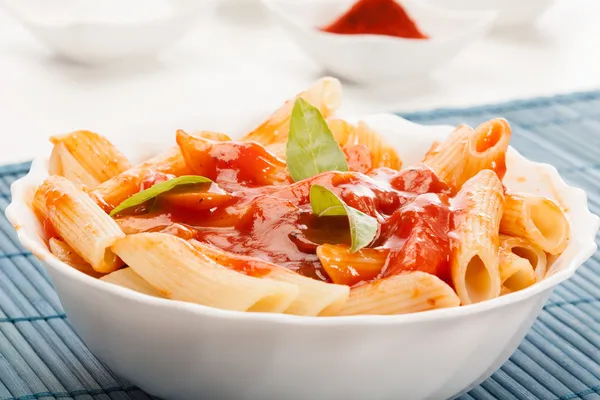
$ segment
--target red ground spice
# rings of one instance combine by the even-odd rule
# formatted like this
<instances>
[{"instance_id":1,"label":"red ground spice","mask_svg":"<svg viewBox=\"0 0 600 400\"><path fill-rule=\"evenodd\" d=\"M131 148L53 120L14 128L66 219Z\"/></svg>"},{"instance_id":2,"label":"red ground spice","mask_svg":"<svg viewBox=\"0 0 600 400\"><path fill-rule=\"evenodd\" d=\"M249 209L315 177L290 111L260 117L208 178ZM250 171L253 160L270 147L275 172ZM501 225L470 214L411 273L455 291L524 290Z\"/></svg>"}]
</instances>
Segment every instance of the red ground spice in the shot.
<instances>
[{"instance_id":1,"label":"red ground spice","mask_svg":"<svg viewBox=\"0 0 600 400\"><path fill-rule=\"evenodd\" d=\"M403 7L394 0L359 0L348 11L322 30L326 32L340 34L373 34L415 39L427 39L428 36L422 33Z\"/></svg>"}]
</instances>

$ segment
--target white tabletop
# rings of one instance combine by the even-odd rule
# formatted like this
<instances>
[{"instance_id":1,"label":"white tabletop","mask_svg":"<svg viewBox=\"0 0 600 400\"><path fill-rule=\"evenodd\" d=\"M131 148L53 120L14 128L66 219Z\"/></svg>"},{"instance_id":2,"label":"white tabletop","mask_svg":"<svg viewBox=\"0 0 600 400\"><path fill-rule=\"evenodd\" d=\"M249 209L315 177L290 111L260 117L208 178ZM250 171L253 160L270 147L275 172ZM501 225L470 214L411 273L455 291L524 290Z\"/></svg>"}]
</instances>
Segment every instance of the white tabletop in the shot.
<instances>
[{"instance_id":1,"label":"white tabletop","mask_svg":"<svg viewBox=\"0 0 600 400\"><path fill-rule=\"evenodd\" d=\"M156 60L101 69L94 69L67 63L53 56L14 21L0 11L0 164L30 159L37 154L49 135L76 129L91 129L104 133L114 127L133 122L157 120L165 114L193 112L200 108L211 110L235 109L251 102L262 102L274 108L283 100L308 85L324 73L292 43L262 13L251 19L222 6L213 17ZM350 113L365 113L463 106L600 88L600 0L559 0L532 30L490 35L467 49L428 81L410 85L401 82L381 92L346 84L343 111Z\"/></svg>"}]
</instances>

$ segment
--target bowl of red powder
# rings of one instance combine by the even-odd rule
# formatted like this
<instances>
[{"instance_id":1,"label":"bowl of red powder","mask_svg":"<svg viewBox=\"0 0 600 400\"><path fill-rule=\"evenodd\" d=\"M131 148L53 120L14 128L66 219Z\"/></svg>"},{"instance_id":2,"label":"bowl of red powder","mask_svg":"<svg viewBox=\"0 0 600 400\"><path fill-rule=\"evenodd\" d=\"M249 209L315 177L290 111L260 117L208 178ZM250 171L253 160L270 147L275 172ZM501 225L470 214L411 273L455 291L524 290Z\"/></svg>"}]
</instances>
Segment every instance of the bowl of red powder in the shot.
<instances>
[{"instance_id":1,"label":"bowl of red powder","mask_svg":"<svg viewBox=\"0 0 600 400\"><path fill-rule=\"evenodd\" d=\"M492 25L497 13L493 11L452 11L434 6L420 0L262 0L275 19L294 42L329 73L350 81L366 84L383 84L425 76L447 63L466 47L484 35Z\"/></svg>"}]
</instances>

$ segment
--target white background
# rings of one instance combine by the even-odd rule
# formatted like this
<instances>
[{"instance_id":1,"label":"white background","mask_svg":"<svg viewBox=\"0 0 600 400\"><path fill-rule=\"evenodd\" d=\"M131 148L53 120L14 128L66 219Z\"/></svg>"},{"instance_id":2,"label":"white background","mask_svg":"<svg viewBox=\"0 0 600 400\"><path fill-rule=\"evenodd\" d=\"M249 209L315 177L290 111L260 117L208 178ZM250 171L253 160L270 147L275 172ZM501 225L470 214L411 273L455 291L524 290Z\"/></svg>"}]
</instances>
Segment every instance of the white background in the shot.
<instances>
[{"instance_id":1,"label":"white background","mask_svg":"<svg viewBox=\"0 0 600 400\"><path fill-rule=\"evenodd\" d=\"M172 113L193 115L194 110L234 110L258 103L274 108L283 100L306 86L324 73L310 60L262 13L240 15L239 10L222 6L175 46L155 59L98 69L71 64L54 56L31 37L28 32L0 10L0 164L30 159L39 153L49 135L76 129L92 129L109 135L114 127L144 121L159 120ZM534 96L600 88L600 0L559 0L532 29L490 35L467 49L430 79L419 83L393 82L383 91L346 84L343 111L361 114L384 111L397 111L473 105Z\"/></svg>"}]
</instances>

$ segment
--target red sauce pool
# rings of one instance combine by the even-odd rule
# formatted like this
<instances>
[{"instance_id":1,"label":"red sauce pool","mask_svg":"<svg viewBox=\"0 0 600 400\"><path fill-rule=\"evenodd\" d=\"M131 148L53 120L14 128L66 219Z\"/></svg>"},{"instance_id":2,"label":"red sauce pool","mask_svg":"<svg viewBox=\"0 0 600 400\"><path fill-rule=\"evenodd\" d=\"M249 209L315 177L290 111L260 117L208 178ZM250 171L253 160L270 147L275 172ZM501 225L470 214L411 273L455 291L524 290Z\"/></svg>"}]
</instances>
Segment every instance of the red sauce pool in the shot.
<instances>
[{"instance_id":1,"label":"red sauce pool","mask_svg":"<svg viewBox=\"0 0 600 400\"><path fill-rule=\"evenodd\" d=\"M421 270L435 274L448 281L448 256L450 252L448 237L451 221L447 195L450 191L431 170L423 166L399 171L383 168L375 169L366 174L358 172L329 172L291 184L282 182L276 169L281 166L253 147L253 157L261 168L248 166L252 161L246 156L236 158L235 142L229 142L227 162L213 162L209 157L223 157L212 148L201 149L195 157L204 157L202 164L206 176L216 182L208 188L204 186L201 191L181 192L157 198L150 210L133 210L131 215L120 215L117 220L126 233L164 230L187 239L193 238L201 242L238 255L256 257L319 280L331 281L317 257L317 247L322 244L351 244L347 217L317 217L312 212L309 200L309 189L314 184L323 185L334 192L349 205L376 218L379 223L379 231L371 247L390 250L382 272L385 276L409 270ZM245 261L236 263L230 260L229 266L244 272ZM210 198L210 207L195 207L194 204L202 204L201 198ZM247 186L241 185L234 177L242 176ZM263 182L273 178L271 184L258 186L256 182Z\"/></svg>"}]
</instances>

